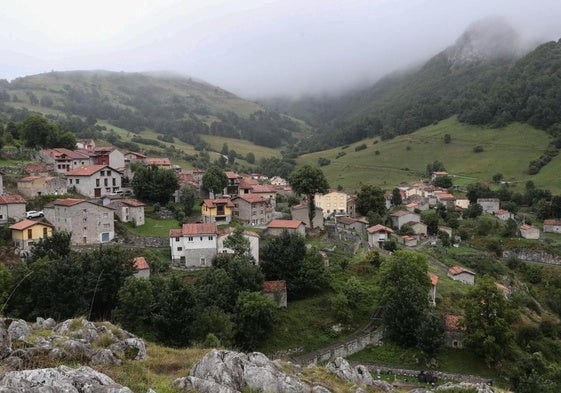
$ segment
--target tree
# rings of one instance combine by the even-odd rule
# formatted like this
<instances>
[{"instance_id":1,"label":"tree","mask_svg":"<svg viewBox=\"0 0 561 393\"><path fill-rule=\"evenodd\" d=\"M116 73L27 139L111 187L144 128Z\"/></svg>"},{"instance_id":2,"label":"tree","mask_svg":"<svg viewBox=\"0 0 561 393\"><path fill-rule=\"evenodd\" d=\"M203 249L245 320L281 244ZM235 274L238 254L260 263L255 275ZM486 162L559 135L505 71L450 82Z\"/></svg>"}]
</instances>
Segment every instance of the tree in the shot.
<instances>
[{"instance_id":1,"label":"tree","mask_svg":"<svg viewBox=\"0 0 561 393\"><path fill-rule=\"evenodd\" d=\"M135 195L140 199L163 204L167 204L176 190L179 189L179 180L174 170L161 169L154 165L149 166L140 166L135 172L131 184Z\"/></svg>"},{"instance_id":2,"label":"tree","mask_svg":"<svg viewBox=\"0 0 561 393\"><path fill-rule=\"evenodd\" d=\"M236 227L233 231L229 236L225 238L224 243L224 247L232 250L234 254L237 259L242 259L250 263L255 264L255 260L251 253L250 242L244 235L244 227Z\"/></svg>"},{"instance_id":3,"label":"tree","mask_svg":"<svg viewBox=\"0 0 561 393\"><path fill-rule=\"evenodd\" d=\"M124 328L136 331L143 328L150 319L150 313L154 300L151 283L146 279L130 276L125 281L123 285L119 290L117 295L118 301L117 306L113 312L113 316L117 321L121 323Z\"/></svg>"},{"instance_id":4,"label":"tree","mask_svg":"<svg viewBox=\"0 0 561 393\"><path fill-rule=\"evenodd\" d=\"M74 134L68 131L61 131L58 124L50 122L40 115L29 115L22 123L20 129L21 134L25 142L25 146L35 148L45 148L60 147L67 148L72 150L76 148L76 140Z\"/></svg>"},{"instance_id":5,"label":"tree","mask_svg":"<svg viewBox=\"0 0 561 393\"><path fill-rule=\"evenodd\" d=\"M246 161L250 164L254 164L255 162L255 156L253 152L248 152L246 155Z\"/></svg>"},{"instance_id":6,"label":"tree","mask_svg":"<svg viewBox=\"0 0 561 393\"><path fill-rule=\"evenodd\" d=\"M444 171L445 171L445 168L443 163L437 160L436 160L431 163L427 164L427 170L426 168L427 176L431 177L429 176L431 176L433 172Z\"/></svg>"},{"instance_id":7,"label":"tree","mask_svg":"<svg viewBox=\"0 0 561 393\"><path fill-rule=\"evenodd\" d=\"M211 194L222 193L224 189L228 184L228 179L226 175L223 170L218 167L213 165L206 171L202 178L202 182L203 188Z\"/></svg>"},{"instance_id":8,"label":"tree","mask_svg":"<svg viewBox=\"0 0 561 393\"><path fill-rule=\"evenodd\" d=\"M392 191L392 193L391 202L392 206L398 206L402 204L402 199L401 192L398 188L394 188Z\"/></svg>"},{"instance_id":9,"label":"tree","mask_svg":"<svg viewBox=\"0 0 561 393\"><path fill-rule=\"evenodd\" d=\"M429 305L427 297L430 284L427 274L428 263L424 255L410 251L396 251L392 257L383 261L380 268L380 286L381 290L379 306L384 310L383 320L386 330L388 339L405 346L414 346L417 342L417 328L422 322Z\"/></svg>"},{"instance_id":10,"label":"tree","mask_svg":"<svg viewBox=\"0 0 561 393\"><path fill-rule=\"evenodd\" d=\"M444 137L444 143L447 144L451 143L452 139L450 134L445 134Z\"/></svg>"},{"instance_id":11,"label":"tree","mask_svg":"<svg viewBox=\"0 0 561 393\"><path fill-rule=\"evenodd\" d=\"M191 187L186 187L181 189L179 193L179 204L181 208L186 216L190 216L193 210L194 205L195 201L195 190Z\"/></svg>"},{"instance_id":12,"label":"tree","mask_svg":"<svg viewBox=\"0 0 561 393\"><path fill-rule=\"evenodd\" d=\"M465 314L463 322L466 328L465 344L477 354L484 357L487 364L491 365L495 364L507 354L512 340L512 335L510 329L510 322L512 317L508 302L503 294L497 287L493 279L487 275L479 278L476 284L469 292L466 298L464 305Z\"/></svg>"},{"instance_id":13,"label":"tree","mask_svg":"<svg viewBox=\"0 0 561 393\"><path fill-rule=\"evenodd\" d=\"M234 320L236 325L236 338L238 345L244 348L253 349L264 340L277 319L277 311L275 303L271 300L266 298L259 292L244 292L239 293L235 306Z\"/></svg>"},{"instance_id":14,"label":"tree","mask_svg":"<svg viewBox=\"0 0 561 393\"><path fill-rule=\"evenodd\" d=\"M448 188L452 187L453 183L453 181L451 177L447 176L438 176L440 177L436 177L433 182L433 185L437 187Z\"/></svg>"},{"instance_id":15,"label":"tree","mask_svg":"<svg viewBox=\"0 0 561 393\"><path fill-rule=\"evenodd\" d=\"M438 235L439 217L437 213L437 212L433 210L428 210L430 211L424 211L421 216L421 219L424 224L427 225L427 234L430 235Z\"/></svg>"},{"instance_id":16,"label":"tree","mask_svg":"<svg viewBox=\"0 0 561 393\"><path fill-rule=\"evenodd\" d=\"M505 226L502 233L503 237L515 237L518 231L518 225L516 221L512 218L508 218L507 222L506 220Z\"/></svg>"},{"instance_id":17,"label":"tree","mask_svg":"<svg viewBox=\"0 0 561 393\"><path fill-rule=\"evenodd\" d=\"M367 215L371 212L375 212L381 216L385 215L386 209L384 191L379 187L371 185L363 185L361 189L357 195L356 204L356 211L362 215Z\"/></svg>"},{"instance_id":18,"label":"tree","mask_svg":"<svg viewBox=\"0 0 561 393\"><path fill-rule=\"evenodd\" d=\"M52 260L68 256L72 253L71 244L71 234L70 232L54 230L51 237L43 238L36 242L31 249L30 255L28 259L29 263L32 263L40 258L47 257Z\"/></svg>"},{"instance_id":19,"label":"tree","mask_svg":"<svg viewBox=\"0 0 561 393\"><path fill-rule=\"evenodd\" d=\"M427 359L431 359L435 357L444 343L444 324L441 316L433 312L428 312L424 314L420 324L417 329L416 333L417 337L417 346L423 353Z\"/></svg>"},{"instance_id":20,"label":"tree","mask_svg":"<svg viewBox=\"0 0 561 393\"><path fill-rule=\"evenodd\" d=\"M329 190L329 185L321 169L315 168L309 165L306 165L292 172L289 177L289 182L296 193L306 195L308 199L308 213L310 225L310 228L313 229L313 219L315 215L315 193L325 193Z\"/></svg>"},{"instance_id":21,"label":"tree","mask_svg":"<svg viewBox=\"0 0 561 393\"><path fill-rule=\"evenodd\" d=\"M496 173L492 178L493 182L498 184L499 183L503 180L504 177L502 173Z\"/></svg>"}]
</instances>

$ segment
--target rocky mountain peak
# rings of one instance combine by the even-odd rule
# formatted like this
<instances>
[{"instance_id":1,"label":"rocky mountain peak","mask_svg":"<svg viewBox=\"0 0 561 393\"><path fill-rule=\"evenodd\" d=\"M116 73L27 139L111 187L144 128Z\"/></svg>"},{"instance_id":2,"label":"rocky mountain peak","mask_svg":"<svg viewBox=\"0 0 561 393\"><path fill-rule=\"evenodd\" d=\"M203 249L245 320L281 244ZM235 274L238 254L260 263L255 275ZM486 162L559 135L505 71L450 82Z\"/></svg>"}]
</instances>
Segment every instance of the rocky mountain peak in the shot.
<instances>
[{"instance_id":1,"label":"rocky mountain peak","mask_svg":"<svg viewBox=\"0 0 561 393\"><path fill-rule=\"evenodd\" d=\"M511 59L521 56L521 45L519 35L505 19L500 17L490 17L478 21L470 25L462 35L458 39L454 45L447 49L448 60L453 68L472 65L491 60L500 59Z\"/></svg>"}]
</instances>

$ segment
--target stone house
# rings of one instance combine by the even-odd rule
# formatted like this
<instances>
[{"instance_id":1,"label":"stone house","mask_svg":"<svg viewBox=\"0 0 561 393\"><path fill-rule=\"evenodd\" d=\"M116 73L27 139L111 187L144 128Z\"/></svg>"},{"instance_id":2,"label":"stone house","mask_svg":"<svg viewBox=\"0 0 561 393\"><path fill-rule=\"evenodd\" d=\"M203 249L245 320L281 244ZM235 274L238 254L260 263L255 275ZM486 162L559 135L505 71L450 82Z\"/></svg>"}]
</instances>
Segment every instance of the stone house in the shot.
<instances>
[{"instance_id":1,"label":"stone house","mask_svg":"<svg viewBox=\"0 0 561 393\"><path fill-rule=\"evenodd\" d=\"M170 229L170 238L171 256L173 264L177 266L189 268L201 268L211 266L213 258L216 256L218 243L218 231L216 223L197 223L193 224L183 224L181 229Z\"/></svg>"},{"instance_id":2,"label":"stone house","mask_svg":"<svg viewBox=\"0 0 561 393\"><path fill-rule=\"evenodd\" d=\"M443 226L438 226L438 230L443 232L447 233L450 238L451 239L452 239L453 229L451 227Z\"/></svg>"},{"instance_id":3,"label":"stone house","mask_svg":"<svg viewBox=\"0 0 561 393\"><path fill-rule=\"evenodd\" d=\"M228 180L227 186L224 188L223 193L226 195L240 195L240 184L242 181L243 177L235 172L229 171L225 171L225 174ZM249 188L252 184L246 182L248 185L248 192Z\"/></svg>"},{"instance_id":4,"label":"stone house","mask_svg":"<svg viewBox=\"0 0 561 393\"><path fill-rule=\"evenodd\" d=\"M353 217L357 217L358 213L357 214L356 207L357 195L349 195L347 201L347 212L348 216Z\"/></svg>"},{"instance_id":5,"label":"stone house","mask_svg":"<svg viewBox=\"0 0 561 393\"><path fill-rule=\"evenodd\" d=\"M273 208L276 208L276 198L277 190L275 186L268 184L261 185L257 184L250 187L250 193L262 196Z\"/></svg>"},{"instance_id":6,"label":"stone house","mask_svg":"<svg viewBox=\"0 0 561 393\"><path fill-rule=\"evenodd\" d=\"M231 198L234 205L233 216L241 220L244 224L255 225L263 225L269 223L272 217L272 212L269 207L267 200L258 195L252 194L245 194Z\"/></svg>"},{"instance_id":7,"label":"stone house","mask_svg":"<svg viewBox=\"0 0 561 393\"><path fill-rule=\"evenodd\" d=\"M148 165L154 165L158 167L160 169L171 169L172 167L171 163L169 159L170 158L145 158L144 162Z\"/></svg>"},{"instance_id":8,"label":"stone house","mask_svg":"<svg viewBox=\"0 0 561 393\"><path fill-rule=\"evenodd\" d=\"M114 147L109 146L107 147L96 147L89 149L80 150L81 153L87 154L90 158L92 165L104 165L109 166L123 172L125 168L125 155L120 151Z\"/></svg>"},{"instance_id":9,"label":"stone house","mask_svg":"<svg viewBox=\"0 0 561 393\"><path fill-rule=\"evenodd\" d=\"M431 283L431 286L429 290L429 302L433 307L436 306L436 293L438 281L439 277L435 274L428 272L427 274Z\"/></svg>"},{"instance_id":10,"label":"stone house","mask_svg":"<svg viewBox=\"0 0 561 393\"><path fill-rule=\"evenodd\" d=\"M92 139L77 139L76 142L76 148L79 149L87 150L91 150L95 148L95 141Z\"/></svg>"},{"instance_id":11,"label":"stone house","mask_svg":"<svg viewBox=\"0 0 561 393\"><path fill-rule=\"evenodd\" d=\"M447 314L443 316L445 332L444 333L444 346L449 348L462 349L466 330L465 326L461 326L460 322L463 318L463 315L457 315Z\"/></svg>"},{"instance_id":12,"label":"stone house","mask_svg":"<svg viewBox=\"0 0 561 393\"><path fill-rule=\"evenodd\" d=\"M349 230L353 230L362 234L366 229L368 225L368 221L364 219L355 218L347 216L340 216L336 218L336 224L339 228Z\"/></svg>"},{"instance_id":13,"label":"stone house","mask_svg":"<svg viewBox=\"0 0 561 393\"><path fill-rule=\"evenodd\" d=\"M459 197L455 199L455 206L458 208L463 209L467 209L469 206L470 202L468 198L463 197Z\"/></svg>"},{"instance_id":14,"label":"stone house","mask_svg":"<svg viewBox=\"0 0 561 393\"><path fill-rule=\"evenodd\" d=\"M210 223L215 222L221 224L230 224L234 207L234 203L228 198L218 198L216 199L206 199L201 202L201 218L203 223Z\"/></svg>"},{"instance_id":15,"label":"stone house","mask_svg":"<svg viewBox=\"0 0 561 393\"><path fill-rule=\"evenodd\" d=\"M370 247L383 248L384 243L389 240L391 235L394 231L392 229L379 224L374 226L367 228L368 239L368 243Z\"/></svg>"},{"instance_id":16,"label":"stone house","mask_svg":"<svg viewBox=\"0 0 561 393\"><path fill-rule=\"evenodd\" d=\"M16 194L13 195L9 194L0 195L0 224L4 224L11 220L19 220L25 217L26 207L26 203L25 199L21 196Z\"/></svg>"},{"instance_id":17,"label":"stone house","mask_svg":"<svg viewBox=\"0 0 561 393\"><path fill-rule=\"evenodd\" d=\"M105 165L86 165L71 170L66 173L68 189L75 189L77 192L90 198L99 198L106 194L116 193L121 190L122 174L112 167Z\"/></svg>"},{"instance_id":18,"label":"stone house","mask_svg":"<svg viewBox=\"0 0 561 393\"><path fill-rule=\"evenodd\" d=\"M540 232L539 228L526 224L521 226L520 227L520 236L525 239L527 239L536 240L540 238Z\"/></svg>"},{"instance_id":19,"label":"stone house","mask_svg":"<svg viewBox=\"0 0 561 393\"><path fill-rule=\"evenodd\" d=\"M301 204L295 205L291 207L291 218L294 220L298 220L303 222L306 227L310 227L309 223L308 206L307 202ZM323 210L320 208L316 207L316 211L313 220L313 227L315 228L324 229L324 225Z\"/></svg>"},{"instance_id":20,"label":"stone house","mask_svg":"<svg viewBox=\"0 0 561 393\"><path fill-rule=\"evenodd\" d=\"M337 191L332 191L325 194L315 194L315 200L316 207L320 207L323 209L324 217L330 216L331 214L336 215L347 215L347 208L348 196L346 193Z\"/></svg>"},{"instance_id":21,"label":"stone house","mask_svg":"<svg viewBox=\"0 0 561 393\"><path fill-rule=\"evenodd\" d=\"M287 231L290 233L297 233L305 237L305 226L303 222L299 220L285 220L277 219L271 221L267 226L267 233L272 236L279 236L283 231Z\"/></svg>"},{"instance_id":22,"label":"stone house","mask_svg":"<svg viewBox=\"0 0 561 393\"><path fill-rule=\"evenodd\" d=\"M416 222L412 221L407 223L403 225L407 225L412 228L415 234L415 235L422 236L426 236L427 234L427 225L421 222Z\"/></svg>"},{"instance_id":23,"label":"stone house","mask_svg":"<svg viewBox=\"0 0 561 393\"><path fill-rule=\"evenodd\" d=\"M452 280L459 281L466 284L470 285L474 285L475 277L475 273L464 268L459 266L454 266L448 269L447 276L451 278Z\"/></svg>"},{"instance_id":24,"label":"stone house","mask_svg":"<svg viewBox=\"0 0 561 393\"><path fill-rule=\"evenodd\" d=\"M418 214L404 210L403 210L392 213L390 216L392 221L393 227L400 229L403 225L411 223L417 223L421 221L420 216Z\"/></svg>"},{"instance_id":25,"label":"stone house","mask_svg":"<svg viewBox=\"0 0 561 393\"><path fill-rule=\"evenodd\" d=\"M285 280L277 280L275 281L264 281L263 286L263 295L271 300L276 303L278 308L287 308L287 288Z\"/></svg>"},{"instance_id":26,"label":"stone house","mask_svg":"<svg viewBox=\"0 0 561 393\"><path fill-rule=\"evenodd\" d=\"M110 202L109 206L115 209L115 213L121 222L130 222L137 226L141 226L145 224L145 211L144 213L145 204L137 200L133 199L114 199Z\"/></svg>"},{"instance_id":27,"label":"stone house","mask_svg":"<svg viewBox=\"0 0 561 393\"><path fill-rule=\"evenodd\" d=\"M250 231L244 231L243 236L249 241L250 253L258 266L259 263L259 251L260 237L257 233ZM233 233L234 229L230 227L226 228L226 229L219 231L218 235L217 250L218 253L232 253L234 251L224 246L224 241Z\"/></svg>"},{"instance_id":28,"label":"stone house","mask_svg":"<svg viewBox=\"0 0 561 393\"><path fill-rule=\"evenodd\" d=\"M400 235L402 236L398 236L398 242L402 244L407 247L415 247L417 244L417 238L412 236L406 235Z\"/></svg>"},{"instance_id":29,"label":"stone house","mask_svg":"<svg viewBox=\"0 0 561 393\"><path fill-rule=\"evenodd\" d=\"M483 213L486 214L492 214L500 210L500 200L497 198L478 198L477 200L477 204L479 204L483 209Z\"/></svg>"},{"instance_id":30,"label":"stone house","mask_svg":"<svg viewBox=\"0 0 561 393\"><path fill-rule=\"evenodd\" d=\"M53 165L54 169L57 173L64 174L68 171L83 166L91 165L92 163L90 156L84 153L63 148L57 148L53 149L44 149L39 151L39 154L45 162Z\"/></svg>"},{"instance_id":31,"label":"stone house","mask_svg":"<svg viewBox=\"0 0 561 393\"><path fill-rule=\"evenodd\" d=\"M31 176L49 176L50 173L54 171L54 168L52 164L49 164L41 162L36 162L24 165L24 172Z\"/></svg>"},{"instance_id":32,"label":"stone house","mask_svg":"<svg viewBox=\"0 0 561 393\"><path fill-rule=\"evenodd\" d=\"M125 163L127 161L131 164L138 162L140 162L144 163L147 158L147 156L143 154L136 152L135 152L130 151L124 154Z\"/></svg>"},{"instance_id":33,"label":"stone house","mask_svg":"<svg viewBox=\"0 0 561 393\"><path fill-rule=\"evenodd\" d=\"M148 279L150 276L150 268L147 262L144 257L136 257L133 261L134 266L135 270L134 276L138 278L144 278Z\"/></svg>"},{"instance_id":34,"label":"stone house","mask_svg":"<svg viewBox=\"0 0 561 393\"><path fill-rule=\"evenodd\" d=\"M12 237L12 242L14 246L24 252L28 252L36 242L41 239L52 236L53 225L46 222L30 220L29 218L24 220L10 226Z\"/></svg>"},{"instance_id":35,"label":"stone house","mask_svg":"<svg viewBox=\"0 0 561 393\"><path fill-rule=\"evenodd\" d=\"M285 179L278 176L275 176L270 179L270 184L277 186L285 186L289 185L288 181Z\"/></svg>"},{"instance_id":36,"label":"stone house","mask_svg":"<svg viewBox=\"0 0 561 393\"><path fill-rule=\"evenodd\" d=\"M55 229L71 232L71 243L76 245L81 244L97 244L110 242L115 237L114 222L114 210L108 207L100 205L88 200L71 198L69 199L59 199L44 207L45 218L54 225Z\"/></svg>"},{"instance_id":37,"label":"stone house","mask_svg":"<svg viewBox=\"0 0 561 393\"><path fill-rule=\"evenodd\" d=\"M45 176L28 176L18 180L17 187L19 192L27 198L32 198L43 195L64 195L67 191L67 180L61 177Z\"/></svg>"},{"instance_id":38,"label":"stone house","mask_svg":"<svg viewBox=\"0 0 561 393\"><path fill-rule=\"evenodd\" d=\"M561 220L559 219L545 219L543 223L543 231L547 233L547 232L552 233L561 233Z\"/></svg>"}]
</instances>

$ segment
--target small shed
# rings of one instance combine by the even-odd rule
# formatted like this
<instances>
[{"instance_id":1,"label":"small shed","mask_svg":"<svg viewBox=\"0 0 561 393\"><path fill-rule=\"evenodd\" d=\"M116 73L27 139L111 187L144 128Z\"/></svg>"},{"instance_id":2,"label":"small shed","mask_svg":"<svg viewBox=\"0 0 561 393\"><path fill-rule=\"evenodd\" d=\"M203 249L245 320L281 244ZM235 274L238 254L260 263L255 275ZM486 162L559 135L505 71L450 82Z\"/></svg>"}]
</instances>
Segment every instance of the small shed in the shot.
<instances>
[{"instance_id":1,"label":"small shed","mask_svg":"<svg viewBox=\"0 0 561 393\"><path fill-rule=\"evenodd\" d=\"M449 269L447 274L452 280L459 281L466 284L470 285L474 285L475 277L475 273L464 268L459 266L454 266Z\"/></svg>"},{"instance_id":2,"label":"small shed","mask_svg":"<svg viewBox=\"0 0 561 393\"><path fill-rule=\"evenodd\" d=\"M447 314L443 316L444 322L445 331L444 335L445 339L444 344L447 347L452 348L459 349L463 348L463 340L464 342L466 327L460 325L460 321L463 319L463 315Z\"/></svg>"},{"instance_id":3,"label":"small shed","mask_svg":"<svg viewBox=\"0 0 561 393\"><path fill-rule=\"evenodd\" d=\"M539 228L527 224L520 226L520 234L522 238L526 239L535 240L539 239L540 235L540 231Z\"/></svg>"},{"instance_id":4,"label":"small shed","mask_svg":"<svg viewBox=\"0 0 561 393\"><path fill-rule=\"evenodd\" d=\"M150 276L150 268L147 262L144 257L136 257L133 262L136 271L137 272L133 275L138 278L144 278L148 279Z\"/></svg>"},{"instance_id":5,"label":"small shed","mask_svg":"<svg viewBox=\"0 0 561 393\"><path fill-rule=\"evenodd\" d=\"M285 280L276 280L274 281L265 281L263 284L263 292L264 296L270 299L276 303L278 308L287 308L287 289Z\"/></svg>"}]
</instances>

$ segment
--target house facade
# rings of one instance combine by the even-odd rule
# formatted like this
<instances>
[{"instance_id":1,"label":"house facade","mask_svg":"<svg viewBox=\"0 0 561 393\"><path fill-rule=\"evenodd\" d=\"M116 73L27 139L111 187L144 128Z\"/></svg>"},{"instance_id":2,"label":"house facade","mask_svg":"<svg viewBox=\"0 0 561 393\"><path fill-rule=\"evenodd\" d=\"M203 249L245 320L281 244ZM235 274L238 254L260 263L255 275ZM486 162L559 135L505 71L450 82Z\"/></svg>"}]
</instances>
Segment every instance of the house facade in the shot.
<instances>
[{"instance_id":1,"label":"house facade","mask_svg":"<svg viewBox=\"0 0 561 393\"><path fill-rule=\"evenodd\" d=\"M201 202L201 219L203 223L212 223L214 222L222 224L230 224L234 207L234 203L228 198L219 198L217 199L206 199Z\"/></svg>"},{"instance_id":2,"label":"house facade","mask_svg":"<svg viewBox=\"0 0 561 393\"><path fill-rule=\"evenodd\" d=\"M465 336L466 332L466 328L459 323L464 317L461 315L446 314L443 318L444 328L444 346L450 348L461 349L464 347L463 343Z\"/></svg>"},{"instance_id":3,"label":"house facade","mask_svg":"<svg viewBox=\"0 0 561 393\"><path fill-rule=\"evenodd\" d=\"M19 192L27 198L32 198L43 195L64 195L67 191L67 180L60 177L46 176L28 176L18 180L17 187Z\"/></svg>"},{"instance_id":4,"label":"house facade","mask_svg":"<svg viewBox=\"0 0 561 393\"><path fill-rule=\"evenodd\" d=\"M263 295L271 300L276 304L278 308L287 308L287 288L285 280L277 280L275 281L264 281L263 286Z\"/></svg>"},{"instance_id":5,"label":"house facade","mask_svg":"<svg viewBox=\"0 0 561 393\"><path fill-rule=\"evenodd\" d=\"M66 173L68 189L75 189L77 192L90 198L99 198L107 194L115 193L121 190L122 174L112 167L105 165L88 165L76 168Z\"/></svg>"},{"instance_id":6,"label":"house facade","mask_svg":"<svg viewBox=\"0 0 561 393\"><path fill-rule=\"evenodd\" d=\"M466 284L470 285L474 285L475 279L475 273L468 270L459 266L455 266L448 269L447 276L451 278L452 280L459 281Z\"/></svg>"},{"instance_id":7,"label":"house facade","mask_svg":"<svg viewBox=\"0 0 561 393\"><path fill-rule=\"evenodd\" d=\"M277 219L270 222L267 226L267 233L273 236L278 236L284 231L291 233L297 233L305 237L305 226L303 222L299 220L285 220Z\"/></svg>"},{"instance_id":8,"label":"house facade","mask_svg":"<svg viewBox=\"0 0 561 393\"><path fill-rule=\"evenodd\" d=\"M479 204L483 209L483 213L488 214L492 214L499 210L500 210L500 200L497 198L478 198L477 200L477 204Z\"/></svg>"},{"instance_id":9,"label":"house facade","mask_svg":"<svg viewBox=\"0 0 561 393\"><path fill-rule=\"evenodd\" d=\"M251 194L245 194L232 198L232 202L234 205L233 216L237 218L246 224L253 225L264 225L271 221L272 216L272 212L269 208L268 201L259 195Z\"/></svg>"},{"instance_id":10,"label":"house facade","mask_svg":"<svg viewBox=\"0 0 561 393\"><path fill-rule=\"evenodd\" d=\"M428 299L429 297L429 304L433 306L433 307L436 306L436 294L439 277L435 274L428 272L427 274L429 278L431 285L429 292Z\"/></svg>"},{"instance_id":11,"label":"house facade","mask_svg":"<svg viewBox=\"0 0 561 393\"><path fill-rule=\"evenodd\" d=\"M0 195L0 224L4 224L8 222L8 220L19 220L25 217L25 211L26 202L24 198L16 194L13 195L7 194L3 195Z\"/></svg>"},{"instance_id":12,"label":"house facade","mask_svg":"<svg viewBox=\"0 0 561 393\"><path fill-rule=\"evenodd\" d=\"M54 225L55 229L71 232L71 240L72 244L80 245L106 243L111 241L115 237L114 224L114 213L113 209L82 199L59 199L44 207L45 218Z\"/></svg>"},{"instance_id":13,"label":"house facade","mask_svg":"<svg viewBox=\"0 0 561 393\"><path fill-rule=\"evenodd\" d=\"M121 222L130 222L137 226L141 226L145 224L145 211L144 213L145 204L137 200L133 199L113 199L108 205L114 209L115 209L115 213Z\"/></svg>"},{"instance_id":14,"label":"house facade","mask_svg":"<svg viewBox=\"0 0 561 393\"><path fill-rule=\"evenodd\" d=\"M133 261L133 263L135 270L134 276L138 278L143 278L148 279L150 276L150 268L147 262L144 257L136 257Z\"/></svg>"},{"instance_id":15,"label":"house facade","mask_svg":"<svg viewBox=\"0 0 561 393\"><path fill-rule=\"evenodd\" d=\"M539 228L527 224L520 226L520 236L525 239L536 240L540 238L540 232Z\"/></svg>"},{"instance_id":16,"label":"house facade","mask_svg":"<svg viewBox=\"0 0 561 393\"><path fill-rule=\"evenodd\" d=\"M291 218L294 220L298 220L303 222L305 226L309 228L310 226L308 204L299 204L291 207ZM324 229L324 225L323 210L320 208L316 207L316 211L312 221L313 223L313 227L316 228Z\"/></svg>"},{"instance_id":17,"label":"house facade","mask_svg":"<svg viewBox=\"0 0 561 393\"><path fill-rule=\"evenodd\" d=\"M374 226L367 228L368 239L368 243L370 247L383 248L384 243L390 240L391 235L394 231L392 229L379 224Z\"/></svg>"},{"instance_id":18,"label":"house facade","mask_svg":"<svg viewBox=\"0 0 561 393\"><path fill-rule=\"evenodd\" d=\"M543 230L544 232L555 233L561 233L561 220L559 219L545 219L543 223Z\"/></svg>"},{"instance_id":19,"label":"house facade","mask_svg":"<svg viewBox=\"0 0 561 393\"><path fill-rule=\"evenodd\" d=\"M177 266L188 268L202 268L211 266L213 258L217 255L218 235L218 230L215 223L199 223L195 224L183 224L182 229L174 229L170 230L170 242L172 263Z\"/></svg>"},{"instance_id":20,"label":"house facade","mask_svg":"<svg viewBox=\"0 0 561 393\"><path fill-rule=\"evenodd\" d=\"M421 220L419 215L415 213L404 210L398 211L391 214L390 216L392 220L392 225L400 230L403 225L413 223L419 223Z\"/></svg>"},{"instance_id":21,"label":"house facade","mask_svg":"<svg viewBox=\"0 0 561 393\"><path fill-rule=\"evenodd\" d=\"M243 235L245 239L249 240L250 253L254 260L257 265L259 264L259 249L260 237L257 233L249 231L244 231ZM233 228L229 227L224 230L219 231L218 237L217 250L218 253L232 253L234 251L224 246L224 241L234 232Z\"/></svg>"},{"instance_id":22,"label":"house facade","mask_svg":"<svg viewBox=\"0 0 561 393\"><path fill-rule=\"evenodd\" d=\"M54 149L44 149L38 152L39 154L45 162L52 164L57 173L65 174L68 171L83 166L91 165L92 162L89 155L79 152L63 148L56 148Z\"/></svg>"},{"instance_id":23,"label":"house facade","mask_svg":"<svg viewBox=\"0 0 561 393\"><path fill-rule=\"evenodd\" d=\"M52 236L53 225L45 222L26 219L10 226L12 237L12 242L15 247L24 252L29 251L34 244L41 239Z\"/></svg>"},{"instance_id":24,"label":"house facade","mask_svg":"<svg viewBox=\"0 0 561 393\"><path fill-rule=\"evenodd\" d=\"M337 191L332 191L325 194L315 194L315 198L314 200L317 207L321 207L323 209L324 217L326 217L332 214L337 215L347 215L347 209L348 195L345 193Z\"/></svg>"}]
</instances>

